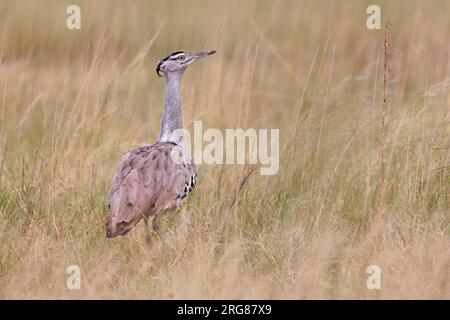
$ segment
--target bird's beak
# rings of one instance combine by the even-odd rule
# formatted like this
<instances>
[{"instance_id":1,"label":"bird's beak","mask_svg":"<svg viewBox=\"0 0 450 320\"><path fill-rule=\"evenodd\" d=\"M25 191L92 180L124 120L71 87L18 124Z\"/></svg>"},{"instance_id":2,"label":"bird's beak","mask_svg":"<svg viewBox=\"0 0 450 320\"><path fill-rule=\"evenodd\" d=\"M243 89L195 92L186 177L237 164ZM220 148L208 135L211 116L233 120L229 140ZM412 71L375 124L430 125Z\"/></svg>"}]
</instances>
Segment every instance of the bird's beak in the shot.
<instances>
[{"instance_id":1,"label":"bird's beak","mask_svg":"<svg viewBox=\"0 0 450 320\"><path fill-rule=\"evenodd\" d=\"M198 52L193 54L194 60L197 60L213 54L217 52L214 50L207 50L209 51L204 51Z\"/></svg>"}]
</instances>

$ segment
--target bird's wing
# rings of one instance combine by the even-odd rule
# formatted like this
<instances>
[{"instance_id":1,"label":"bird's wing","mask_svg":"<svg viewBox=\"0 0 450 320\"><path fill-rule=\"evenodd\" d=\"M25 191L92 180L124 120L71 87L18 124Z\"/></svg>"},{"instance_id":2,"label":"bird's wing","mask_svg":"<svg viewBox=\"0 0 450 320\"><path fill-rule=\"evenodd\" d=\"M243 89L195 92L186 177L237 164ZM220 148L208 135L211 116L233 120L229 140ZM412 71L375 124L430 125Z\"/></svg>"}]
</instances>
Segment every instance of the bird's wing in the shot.
<instances>
[{"instance_id":1,"label":"bird's wing","mask_svg":"<svg viewBox=\"0 0 450 320\"><path fill-rule=\"evenodd\" d=\"M138 219L151 213L173 208L179 205L189 192L195 187L196 179L196 168L190 157L186 157L182 147L173 143L161 142L153 145L136 149L125 155L117 170L110 193L110 214L116 216L115 221L129 221Z\"/></svg>"}]
</instances>

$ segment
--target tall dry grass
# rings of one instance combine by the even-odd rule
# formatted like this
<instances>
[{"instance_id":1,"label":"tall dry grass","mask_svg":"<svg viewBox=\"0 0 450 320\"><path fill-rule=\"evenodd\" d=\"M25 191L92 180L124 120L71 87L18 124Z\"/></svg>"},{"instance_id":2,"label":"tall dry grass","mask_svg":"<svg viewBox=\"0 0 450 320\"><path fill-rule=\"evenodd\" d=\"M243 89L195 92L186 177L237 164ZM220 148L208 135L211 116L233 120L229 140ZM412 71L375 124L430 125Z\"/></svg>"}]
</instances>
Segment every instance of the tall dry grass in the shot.
<instances>
[{"instance_id":1,"label":"tall dry grass","mask_svg":"<svg viewBox=\"0 0 450 320\"><path fill-rule=\"evenodd\" d=\"M365 26L369 1L78 1L82 11L82 30L70 31L65 28L66 7L75 1L0 1L0 298L370 298L450 298L450 208L450 63L450 3L446 1L380 1L383 23L392 22L392 65L384 131L385 177L384 214L378 217L380 171L380 117L383 100L383 30L369 31ZM280 128L280 170L276 176L252 175L242 184L248 169L241 166L199 166L198 187L182 209L163 220L163 238L147 246L141 224L125 237L105 240L106 198L116 165L124 152L157 139L163 102L164 83L154 72L156 60L177 49L216 49L218 54L190 68L185 74L182 91L186 126L191 129L194 120L202 120L204 128ZM81 266L82 286L79 291L66 289L66 267L73 264ZM381 290L367 290L367 266L376 264L382 269Z\"/></svg>"}]
</instances>

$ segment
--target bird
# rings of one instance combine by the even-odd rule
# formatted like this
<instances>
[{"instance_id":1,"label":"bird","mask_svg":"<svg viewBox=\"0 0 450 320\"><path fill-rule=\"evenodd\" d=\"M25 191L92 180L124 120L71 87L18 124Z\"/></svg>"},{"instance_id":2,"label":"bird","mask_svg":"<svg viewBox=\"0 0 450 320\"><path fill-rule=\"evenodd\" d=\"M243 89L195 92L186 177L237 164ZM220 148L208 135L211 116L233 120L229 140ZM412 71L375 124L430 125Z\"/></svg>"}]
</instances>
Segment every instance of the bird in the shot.
<instances>
[{"instance_id":1,"label":"bird","mask_svg":"<svg viewBox=\"0 0 450 320\"><path fill-rule=\"evenodd\" d=\"M125 235L143 218L145 222L146 240L150 241L152 232L148 225L149 220L152 219L152 229L160 236L160 220L162 215L179 207L196 186L197 172L195 164L186 148L183 133L183 123L180 88L183 73L192 63L215 53L215 50L197 52L176 51L161 60L157 63L156 70L157 75L166 79L165 101L159 137L154 144L137 148L125 154L117 168L109 194L109 215L106 225L106 238L112 238Z\"/></svg>"}]
</instances>

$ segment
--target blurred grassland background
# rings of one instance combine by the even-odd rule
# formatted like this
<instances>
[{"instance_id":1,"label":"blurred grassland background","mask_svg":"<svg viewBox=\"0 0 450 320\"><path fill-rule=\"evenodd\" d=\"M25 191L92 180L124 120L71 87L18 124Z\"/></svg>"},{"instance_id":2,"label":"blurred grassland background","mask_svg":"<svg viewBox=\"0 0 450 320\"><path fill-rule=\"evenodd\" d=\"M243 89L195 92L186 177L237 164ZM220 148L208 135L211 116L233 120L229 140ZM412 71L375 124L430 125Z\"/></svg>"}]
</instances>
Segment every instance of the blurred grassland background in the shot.
<instances>
[{"instance_id":1,"label":"blurred grassland background","mask_svg":"<svg viewBox=\"0 0 450 320\"><path fill-rule=\"evenodd\" d=\"M116 298L232 298L291 299L450 298L450 1L374 1L381 6L382 24L392 22L392 59L386 120L386 198L379 211L380 154L380 122L383 82L383 31L366 29L366 8L372 1L20 1L0 1L0 298ZM203 120L203 128L280 128L280 170L276 176L251 175L248 166L200 165L197 189L181 209L162 220L163 238L146 245L141 222L127 236L106 241L107 193L121 155L138 146L154 142L158 135L164 96L164 82L154 71L157 60L178 49L195 51L214 48L219 53L189 68L183 78L182 91L185 125L192 130L193 120ZM81 31L66 29L67 5L78 4L81 9ZM81 290L66 289L66 267L78 264L82 273ZM367 268L372 263L382 268L381 290L366 289Z\"/></svg>"}]
</instances>

